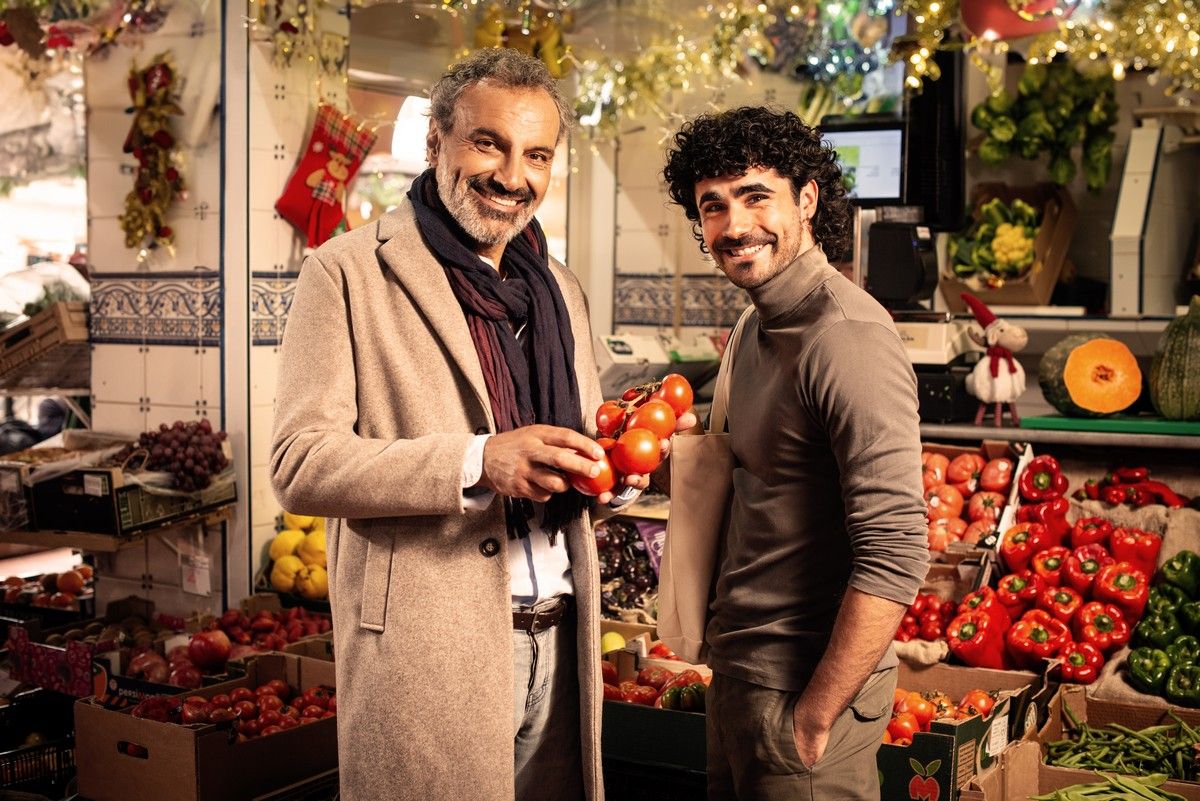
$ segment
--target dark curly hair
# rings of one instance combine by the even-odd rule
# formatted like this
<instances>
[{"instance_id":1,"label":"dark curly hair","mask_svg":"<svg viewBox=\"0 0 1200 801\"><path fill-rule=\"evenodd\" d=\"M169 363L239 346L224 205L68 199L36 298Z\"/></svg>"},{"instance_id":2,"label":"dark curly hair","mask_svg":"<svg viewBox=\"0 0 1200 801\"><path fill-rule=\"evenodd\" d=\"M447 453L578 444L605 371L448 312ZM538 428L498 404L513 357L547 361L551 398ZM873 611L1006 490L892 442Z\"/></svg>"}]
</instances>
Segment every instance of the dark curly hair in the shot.
<instances>
[{"instance_id":1,"label":"dark curly hair","mask_svg":"<svg viewBox=\"0 0 1200 801\"><path fill-rule=\"evenodd\" d=\"M699 181L724 176L741 175L753 168L773 169L791 181L794 196L798 198L800 189L810 180L816 181L819 192L817 209L812 219L812 235L830 259L837 260L848 250L852 225L846 192L834 149L822 140L818 130L805 124L794 113L762 107L742 107L718 113L701 115L685 125L675 136L663 173L672 200L683 208L688 219L693 222L693 234L704 247L695 195L695 186Z\"/></svg>"}]
</instances>

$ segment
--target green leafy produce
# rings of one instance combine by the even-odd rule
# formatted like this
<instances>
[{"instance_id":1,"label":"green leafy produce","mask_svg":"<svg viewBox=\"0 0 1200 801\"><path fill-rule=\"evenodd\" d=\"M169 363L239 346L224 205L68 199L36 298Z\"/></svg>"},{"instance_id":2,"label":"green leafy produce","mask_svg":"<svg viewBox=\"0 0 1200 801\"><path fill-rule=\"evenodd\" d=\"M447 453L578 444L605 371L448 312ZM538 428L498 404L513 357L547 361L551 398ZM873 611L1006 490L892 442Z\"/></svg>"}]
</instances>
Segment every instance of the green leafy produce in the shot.
<instances>
[{"instance_id":1,"label":"green leafy produce","mask_svg":"<svg viewBox=\"0 0 1200 801\"><path fill-rule=\"evenodd\" d=\"M1174 722L1136 730L1114 723L1103 726L1093 726L1076 718L1065 704L1063 708L1071 724L1068 738L1047 744L1046 764L1085 770L1111 770L1134 776L1147 777L1161 783L1167 779L1196 781L1200 774L1192 755L1200 737L1196 727L1190 726L1172 712L1168 712ZM1056 798L1052 795L1042 798Z\"/></svg>"},{"instance_id":2,"label":"green leafy produce","mask_svg":"<svg viewBox=\"0 0 1200 801\"><path fill-rule=\"evenodd\" d=\"M975 221L967 231L951 236L948 248L950 262L955 275L979 284L977 288L998 286L1006 281L1021 277L1031 268L1034 260L1033 244L1040 226L1039 212L1020 198L1008 204L995 197L976 210Z\"/></svg>"},{"instance_id":3,"label":"green leafy produce","mask_svg":"<svg viewBox=\"0 0 1200 801\"><path fill-rule=\"evenodd\" d=\"M1186 797L1162 788L1168 777L1158 774L1135 779L1114 774L1100 773L1105 781L1086 784L1071 785L1046 794L1029 797L1034 801L1186 801Z\"/></svg>"},{"instance_id":4,"label":"green leafy produce","mask_svg":"<svg viewBox=\"0 0 1200 801\"><path fill-rule=\"evenodd\" d=\"M30 317L58 302L87 301L87 297L82 295L67 284L60 281L54 281L44 285L42 296L35 301L26 304L23 308L23 314Z\"/></svg>"},{"instance_id":5,"label":"green leafy produce","mask_svg":"<svg viewBox=\"0 0 1200 801\"><path fill-rule=\"evenodd\" d=\"M1035 160L1048 153L1047 169L1050 180L1060 185L1069 184L1081 168L1090 191L1099 192L1111 177L1113 131L1119 108L1115 99L1113 78L1108 72L1085 72L1078 70L1063 58L1047 64L1031 64L1026 66L1019 80L1016 98L1004 91L992 95L972 109L971 123L986 135L978 150L981 160L989 166L998 166L1012 156Z\"/></svg>"}]
</instances>

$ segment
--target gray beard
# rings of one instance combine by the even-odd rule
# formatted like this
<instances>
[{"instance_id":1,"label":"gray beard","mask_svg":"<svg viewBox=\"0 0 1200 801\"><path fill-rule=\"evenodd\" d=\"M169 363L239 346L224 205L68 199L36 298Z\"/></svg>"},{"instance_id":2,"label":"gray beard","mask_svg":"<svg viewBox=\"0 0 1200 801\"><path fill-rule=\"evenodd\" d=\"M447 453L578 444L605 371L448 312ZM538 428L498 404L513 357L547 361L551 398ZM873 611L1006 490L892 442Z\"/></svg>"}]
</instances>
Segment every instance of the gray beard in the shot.
<instances>
[{"instance_id":1,"label":"gray beard","mask_svg":"<svg viewBox=\"0 0 1200 801\"><path fill-rule=\"evenodd\" d=\"M455 182L455 177L443 160L435 169L435 174L439 196L449 212L468 235L478 243L484 245L507 244L525 229L535 215L537 202L528 203L514 215L504 213L485 205L465 179Z\"/></svg>"}]
</instances>

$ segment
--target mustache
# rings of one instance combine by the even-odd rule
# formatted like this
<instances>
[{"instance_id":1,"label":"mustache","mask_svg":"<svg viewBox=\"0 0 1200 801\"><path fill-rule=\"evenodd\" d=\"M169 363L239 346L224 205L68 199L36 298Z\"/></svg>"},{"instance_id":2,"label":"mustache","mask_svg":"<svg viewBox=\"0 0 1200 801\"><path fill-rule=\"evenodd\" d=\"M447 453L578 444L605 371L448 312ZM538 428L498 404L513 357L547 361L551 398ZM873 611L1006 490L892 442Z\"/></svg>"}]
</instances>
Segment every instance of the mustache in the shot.
<instances>
[{"instance_id":1,"label":"mustache","mask_svg":"<svg viewBox=\"0 0 1200 801\"><path fill-rule=\"evenodd\" d=\"M730 250L761 245L770 245L776 243L777 238L770 235L752 236L747 234L747 236L735 239L730 237L722 236L715 240L712 246L714 250Z\"/></svg>"},{"instance_id":2,"label":"mustache","mask_svg":"<svg viewBox=\"0 0 1200 801\"><path fill-rule=\"evenodd\" d=\"M527 203L533 201L533 193L527 189L510 190L493 179L476 176L468 179L468 185L473 189L500 197Z\"/></svg>"}]
</instances>

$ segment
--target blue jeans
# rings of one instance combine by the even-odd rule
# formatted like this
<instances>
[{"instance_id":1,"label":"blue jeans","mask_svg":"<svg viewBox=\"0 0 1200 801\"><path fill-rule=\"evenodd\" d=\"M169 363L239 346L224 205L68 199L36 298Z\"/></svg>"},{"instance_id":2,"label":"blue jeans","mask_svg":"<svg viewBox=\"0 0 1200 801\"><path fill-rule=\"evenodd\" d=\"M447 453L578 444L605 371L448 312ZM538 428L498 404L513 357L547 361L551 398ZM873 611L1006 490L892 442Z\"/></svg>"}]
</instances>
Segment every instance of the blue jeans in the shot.
<instances>
[{"instance_id":1,"label":"blue jeans","mask_svg":"<svg viewBox=\"0 0 1200 801\"><path fill-rule=\"evenodd\" d=\"M520 801L577 801L584 798L582 778L575 614L572 606L558 625L536 634L513 630L514 666L514 700L515 800Z\"/></svg>"}]
</instances>

